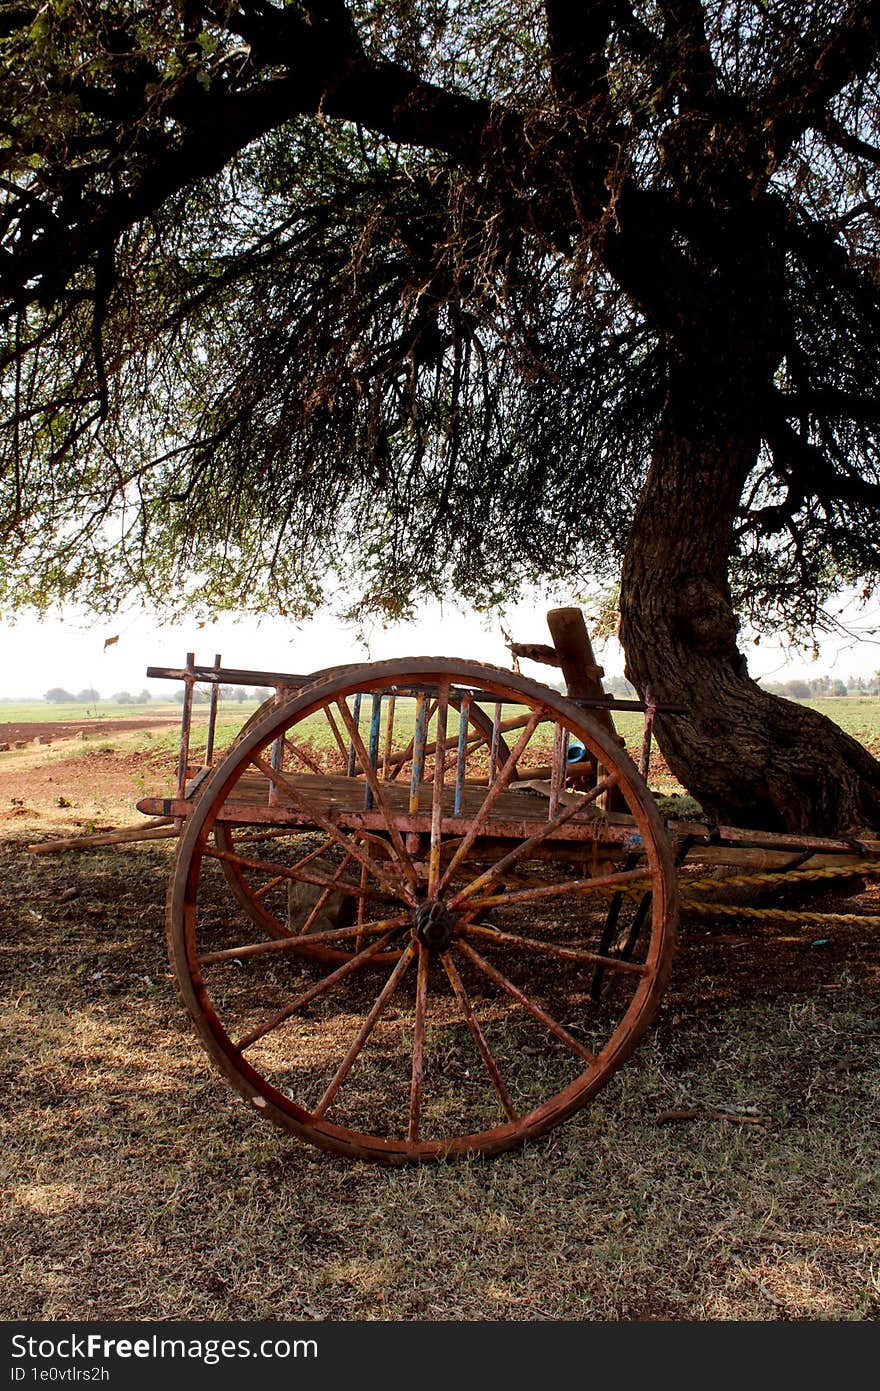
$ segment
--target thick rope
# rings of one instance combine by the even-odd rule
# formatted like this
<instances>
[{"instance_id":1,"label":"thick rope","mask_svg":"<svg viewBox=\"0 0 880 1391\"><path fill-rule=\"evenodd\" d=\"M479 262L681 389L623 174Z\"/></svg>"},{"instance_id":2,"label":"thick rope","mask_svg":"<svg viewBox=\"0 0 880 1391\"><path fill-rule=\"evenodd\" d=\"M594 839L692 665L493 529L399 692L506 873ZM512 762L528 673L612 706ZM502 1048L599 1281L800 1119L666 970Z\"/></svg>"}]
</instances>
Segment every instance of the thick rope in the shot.
<instances>
[{"instance_id":1,"label":"thick rope","mask_svg":"<svg viewBox=\"0 0 880 1391\"><path fill-rule=\"evenodd\" d=\"M794 908L760 908L747 905L722 904L685 897L681 900L681 907L700 916L748 917L770 921L793 921L823 925L837 923L880 927L880 916L845 913L812 912ZM805 870L758 872L721 879L704 879L686 883L687 891L768 884L783 888L790 884L839 877L859 877L880 876L880 859L857 861L844 865Z\"/></svg>"},{"instance_id":2,"label":"thick rope","mask_svg":"<svg viewBox=\"0 0 880 1391\"><path fill-rule=\"evenodd\" d=\"M716 916L749 917L774 921L796 921L821 925L839 923L880 927L880 916L853 914L810 912L794 909L764 909L741 905L733 905L710 903L685 898L681 900L681 907L701 916Z\"/></svg>"},{"instance_id":3,"label":"thick rope","mask_svg":"<svg viewBox=\"0 0 880 1391\"><path fill-rule=\"evenodd\" d=\"M880 876L880 859L853 861L849 864L809 870L786 870L765 871L719 879L701 879L683 882L688 891L771 884L780 889L790 884L837 877ZM823 925L837 923L880 927L880 916L806 911L796 908L758 908L743 904L724 904L688 897L681 898L681 907L699 916L749 917L771 921L793 921ZM650 891L649 876L646 871L644 888L637 885L603 887L598 883L591 887L593 892L622 895L631 898L640 898Z\"/></svg>"},{"instance_id":4,"label":"thick rope","mask_svg":"<svg viewBox=\"0 0 880 1391\"><path fill-rule=\"evenodd\" d=\"M688 890L724 887L745 887L758 884L772 884L784 887L789 884L835 877L859 877L880 876L880 857L878 859L855 861L850 864L812 869L781 870L757 872L751 874L732 876L721 879L698 879L687 884Z\"/></svg>"}]
</instances>

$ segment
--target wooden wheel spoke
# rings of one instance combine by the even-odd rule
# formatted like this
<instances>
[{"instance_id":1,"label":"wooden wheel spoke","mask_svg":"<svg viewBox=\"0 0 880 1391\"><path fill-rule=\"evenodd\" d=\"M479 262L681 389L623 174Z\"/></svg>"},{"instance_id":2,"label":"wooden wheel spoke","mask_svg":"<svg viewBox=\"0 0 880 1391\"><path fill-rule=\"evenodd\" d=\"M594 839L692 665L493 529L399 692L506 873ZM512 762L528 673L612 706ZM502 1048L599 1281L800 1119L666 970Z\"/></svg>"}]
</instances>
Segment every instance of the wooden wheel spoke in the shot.
<instances>
[{"instance_id":1,"label":"wooden wheel spoke","mask_svg":"<svg viewBox=\"0 0 880 1391\"><path fill-rule=\"evenodd\" d=\"M305 866L321 858L332 844L331 838L327 837L318 848L311 851L288 867L292 869L297 869ZM243 835L236 838L239 843L259 839L256 835ZM278 832L267 833L266 838L279 839ZM285 833L289 837L290 831ZM209 853L207 849L204 853Z\"/></svg>"},{"instance_id":2,"label":"wooden wheel spoke","mask_svg":"<svg viewBox=\"0 0 880 1391\"><path fill-rule=\"evenodd\" d=\"M515 1000L534 1018L574 1053L589 1064L596 1063L596 1056L582 1044L561 1024L472 948L467 942L457 938L454 947L461 952L499 987Z\"/></svg>"},{"instance_id":3,"label":"wooden wheel spoke","mask_svg":"<svg viewBox=\"0 0 880 1391\"><path fill-rule=\"evenodd\" d=\"M345 700L339 700L337 705L359 759L376 804L381 812L404 874L412 890L416 890L418 879L412 860L406 849L400 832L390 811L374 767L361 738L360 734Z\"/></svg>"},{"instance_id":4,"label":"wooden wheel spoke","mask_svg":"<svg viewBox=\"0 0 880 1391\"><path fill-rule=\"evenodd\" d=\"M259 900L266 896L270 891L285 881L285 877L280 875L272 878L259 888L253 891L253 895L256 900Z\"/></svg>"},{"instance_id":5,"label":"wooden wheel spoke","mask_svg":"<svg viewBox=\"0 0 880 1391\"><path fill-rule=\"evenodd\" d=\"M514 948L524 952L558 959L563 961L582 962L604 967L621 973L642 976L648 974L648 966L617 957L605 955L585 949L568 947L563 944L547 942L496 929L482 924L469 924L459 929L465 937L477 936L500 946Z\"/></svg>"},{"instance_id":6,"label":"wooden wheel spoke","mask_svg":"<svg viewBox=\"0 0 880 1391\"><path fill-rule=\"evenodd\" d=\"M304 871L296 865L290 867L273 862L254 860L212 847L205 847L204 854L208 857L232 864L238 867L276 876L276 883L284 880L306 883L341 894L357 898L366 898L371 901L384 901L383 896L374 891L365 891L351 883L335 876L329 878L310 871ZM397 898L399 894L392 893L392 897ZM348 861L355 857L349 854Z\"/></svg>"},{"instance_id":7,"label":"wooden wheel spoke","mask_svg":"<svg viewBox=\"0 0 880 1391\"><path fill-rule=\"evenodd\" d=\"M584 879L564 880L481 898L471 898L467 900L468 907L481 909L496 905L532 901L572 894L600 893L619 885L634 883L648 884L651 878L650 869L637 869ZM466 897L463 891L453 903Z\"/></svg>"},{"instance_id":8,"label":"wooden wheel spoke","mask_svg":"<svg viewBox=\"0 0 880 1391\"><path fill-rule=\"evenodd\" d=\"M287 794L301 813L305 814L319 826L356 860L367 868L392 895L403 898L414 907L416 900L413 890L402 880L391 874L386 873L379 861L371 859L362 852L356 842L339 829L327 814L306 797L286 778L275 770L263 759L258 756L252 759L254 766L278 788Z\"/></svg>"},{"instance_id":9,"label":"wooden wheel spoke","mask_svg":"<svg viewBox=\"0 0 880 1391\"><path fill-rule=\"evenodd\" d=\"M324 888L302 924L299 935L305 935L309 933L312 926L330 898L337 888L351 861L351 857L347 853L328 886ZM359 918L363 917L366 893L366 886L362 878L360 887L362 895L358 900L357 907Z\"/></svg>"},{"instance_id":10,"label":"wooden wheel spoke","mask_svg":"<svg viewBox=\"0 0 880 1391\"><path fill-rule=\"evenodd\" d=\"M424 1050L427 1008L427 996L430 955L427 947L419 944L418 974L416 990L408 1134L408 1139L412 1142L418 1141L424 1073Z\"/></svg>"},{"instance_id":11,"label":"wooden wheel spoke","mask_svg":"<svg viewBox=\"0 0 880 1391\"><path fill-rule=\"evenodd\" d=\"M242 1052L283 1023L299 1010L332 987L351 972L382 951L392 939L395 931L388 931L376 942L356 953L335 970L296 997L286 1006L243 1037L234 1046L238 1052ZM314 934L309 941L318 941L318 934ZM300 944L299 939L292 939Z\"/></svg>"},{"instance_id":12,"label":"wooden wheel spoke","mask_svg":"<svg viewBox=\"0 0 880 1391\"><path fill-rule=\"evenodd\" d=\"M251 891L255 900L260 901L273 889L285 881L285 876L279 874L270 879L267 883ZM319 848L307 854L289 868L298 869L320 858L331 843L328 837Z\"/></svg>"},{"instance_id":13,"label":"wooden wheel spoke","mask_svg":"<svg viewBox=\"0 0 880 1391\"><path fill-rule=\"evenodd\" d=\"M457 905L481 889L487 887L508 869L539 846L552 834L571 820L600 795L619 781L619 775L613 774L600 782L589 793L579 798L502 858L489 870L479 876L455 895L452 904Z\"/></svg>"},{"instance_id":14,"label":"wooden wheel spoke","mask_svg":"<svg viewBox=\"0 0 880 1391\"><path fill-rule=\"evenodd\" d=\"M311 772L322 776L325 770L309 755L300 747L284 737L284 747L289 754L300 759Z\"/></svg>"},{"instance_id":15,"label":"wooden wheel spoke","mask_svg":"<svg viewBox=\"0 0 880 1391\"><path fill-rule=\"evenodd\" d=\"M332 1079L312 1113L313 1120L322 1118L335 1097L406 971L416 951L416 943L410 942L400 958L357 1033Z\"/></svg>"},{"instance_id":16,"label":"wooden wheel spoke","mask_svg":"<svg viewBox=\"0 0 880 1391\"><path fill-rule=\"evenodd\" d=\"M347 764L348 756L348 748L345 743L329 707L325 707L324 712L338 747Z\"/></svg>"},{"instance_id":17,"label":"wooden wheel spoke","mask_svg":"<svg viewBox=\"0 0 880 1391\"><path fill-rule=\"evenodd\" d=\"M439 885L440 893L446 887L458 865L465 856L483 829L495 804L509 783L517 763L538 725L548 714L543 706L533 711L515 746L499 772L475 818L445 871Z\"/></svg>"},{"instance_id":18,"label":"wooden wheel spoke","mask_svg":"<svg viewBox=\"0 0 880 1391\"><path fill-rule=\"evenodd\" d=\"M510 1121L516 1122L519 1118L503 1082L498 1065L475 1014L463 983L450 953L446 951L441 954L441 960L458 1002L468 1028L500 1100L505 1113Z\"/></svg>"},{"instance_id":19,"label":"wooden wheel spoke","mask_svg":"<svg viewBox=\"0 0 880 1391\"><path fill-rule=\"evenodd\" d=\"M206 953L197 957L200 967L267 953L291 951L301 951L302 945L299 935L284 938L274 939ZM309 934L309 944L330 943L357 938L358 934L371 936L404 926L410 921L408 915L356 926L341 927Z\"/></svg>"}]
</instances>

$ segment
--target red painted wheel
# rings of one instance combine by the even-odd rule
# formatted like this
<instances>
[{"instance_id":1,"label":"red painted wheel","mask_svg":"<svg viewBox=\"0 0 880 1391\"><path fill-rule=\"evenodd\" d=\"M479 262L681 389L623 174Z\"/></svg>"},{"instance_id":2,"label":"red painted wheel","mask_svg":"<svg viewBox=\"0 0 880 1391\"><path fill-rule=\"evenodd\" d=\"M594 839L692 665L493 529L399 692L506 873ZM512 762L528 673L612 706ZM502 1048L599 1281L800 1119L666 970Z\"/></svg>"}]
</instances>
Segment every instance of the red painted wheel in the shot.
<instances>
[{"instance_id":1,"label":"red painted wheel","mask_svg":"<svg viewBox=\"0 0 880 1391\"><path fill-rule=\"evenodd\" d=\"M209 778L181 836L167 914L171 959L184 1000L211 1059L253 1106L277 1124L324 1149L394 1164L464 1153L499 1153L550 1129L587 1103L632 1051L656 1011L672 958L676 915L675 872L654 800L625 753L578 707L542 685L495 669L447 659L417 658L348 669L302 692L252 729ZM498 713L508 724L510 749L478 780L467 750L473 707ZM275 892L305 896L298 920L272 912L282 936L230 895L222 867L234 864L267 904ZM279 748L315 749L326 730L358 776L284 767ZM587 793L566 787L565 749L576 743L597 761L600 782ZM606 813L602 799L612 785L621 789L629 815ZM597 969L616 988L595 992ZM325 912L336 899L347 906L345 914ZM408 767L394 778L395 759Z\"/></svg>"}]
</instances>

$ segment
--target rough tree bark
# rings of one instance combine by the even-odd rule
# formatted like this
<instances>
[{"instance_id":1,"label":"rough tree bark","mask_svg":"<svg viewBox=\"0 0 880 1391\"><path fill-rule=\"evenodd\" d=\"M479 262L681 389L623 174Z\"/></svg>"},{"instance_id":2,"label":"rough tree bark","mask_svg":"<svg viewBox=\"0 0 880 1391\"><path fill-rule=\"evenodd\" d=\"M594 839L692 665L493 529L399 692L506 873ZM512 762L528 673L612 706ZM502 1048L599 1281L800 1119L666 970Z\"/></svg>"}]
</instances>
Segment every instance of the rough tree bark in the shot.
<instances>
[{"instance_id":1,"label":"rough tree bark","mask_svg":"<svg viewBox=\"0 0 880 1391\"><path fill-rule=\"evenodd\" d=\"M628 540L621 580L621 635L628 677L642 693L649 682L660 700L687 703L691 714L657 719L657 741L672 771L714 820L758 828L852 834L880 827L880 763L823 715L766 692L748 675L746 661L737 644L738 627L727 579L735 516L743 485L755 461L757 443L728 413L726 427L712 432L706 414L669 403L658 432L650 472Z\"/></svg>"}]
</instances>

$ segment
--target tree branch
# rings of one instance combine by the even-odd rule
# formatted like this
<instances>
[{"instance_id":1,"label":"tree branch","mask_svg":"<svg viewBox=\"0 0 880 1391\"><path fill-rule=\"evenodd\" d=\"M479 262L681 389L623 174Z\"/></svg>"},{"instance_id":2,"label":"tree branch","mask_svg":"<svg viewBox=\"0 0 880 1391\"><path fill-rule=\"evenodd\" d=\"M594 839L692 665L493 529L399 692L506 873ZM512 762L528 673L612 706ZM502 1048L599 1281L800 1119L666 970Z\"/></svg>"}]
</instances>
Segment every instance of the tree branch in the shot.
<instances>
[{"instance_id":1,"label":"tree branch","mask_svg":"<svg viewBox=\"0 0 880 1391\"><path fill-rule=\"evenodd\" d=\"M664 39L675 56L675 71L673 85L681 94L683 108L705 109L715 103L719 94L718 71L713 61L705 27L705 6L698 0L662 0L658 7L664 18Z\"/></svg>"},{"instance_id":2,"label":"tree branch","mask_svg":"<svg viewBox=\"0 0 880 1391\"><path fill-rule=\"evenodd\" d=\"M603 0L590 4L572 5L569 0L544 0L551 83L557 96L581 107L590 103L599 95L608 96L606 47L611 30L614 5Z\"/></svg>"},{"instance_id":3,"label":"tree branch","mask_svg":"<svg viewBox=\"0 0 880 1391\"><path fill-rule=\"evenodd\" d=\"M768 146L774 162L778 164L798 138L810 127L823 125L827 103L840 93L851 81L865 75L870 69L880 49L880 0L852 0L843 19L824 43L807 47L791 64L787 71L777 76L761 100Z\"/></svg>"},{"instance_id":4,"label":"tree branch","mask_svg":"<svg viewBox=\"0 0 880 1391\"><path fill-rule=\"evenodd\" d=\"M826 387L817 387L792 393L779 394L777 399L788 416L807 415L842 418L863 423L880 423L880 394L855 394Z\"/></svg>"},{"instance_id":5,"label":"tree branch","mask_svg":"<svg viewBox=\"0 0 880 1391\"><path fill-rule=\"evenodd\" d=\"M298 115L313 113L357 122L398 142L426 146L468 160L480 158L488 134L510 156L520 143L521 119L493 109L490 104L426 83L396 63L371 60L352 47L351 34L342 24L309 26L299 7L264 11L258 44L268 46L272 34L276 39L270 66L275 73L286 60L288 71L277 76L261 77L246 90L218 90L216 82L206 90L193 81L174 97L171 109L179 128L154 141L151 155L118 192L84 199L72 227L59 222L17 246L15 257L5 256L0 264L0 294L13 311L30 302L50 303L100 248L111 244L121 232L157 210L166 200L201 179L218 173L232 157L261 136ZM343 5L316 5L308 13L337 11L336 19L346 12ZM244 16L239 25L242 32L255 32Z\"/></svg>"},{"instance_id":6,"label":"tree branch","mask_svg":"<svg viewBox=\"0 0 880 1391\"><path fill-rule=\"evenodd\" d=\"M779 416L770 423L764 434L776 461L784 471L796 480L793 489L805 496L813 496L823 502L848 502L862 505L876 511L880 506L880 484L864 478L854 472L845 474L832 467L822 448L796 432L788 421Z\"/></svg>"},{"instance_id":7,"label":"tree branch","mask_svg":"<svg viewBox=\"0 0 880 1391\"><path fill-rule=\"evenodd\" d=\"M829 113L825 113L821 128L832 144L846 153L854 155L866 160L873 164L880 166L880 148L858 137L847 131L844 125Z\"/></svg>"}]
</instances>

